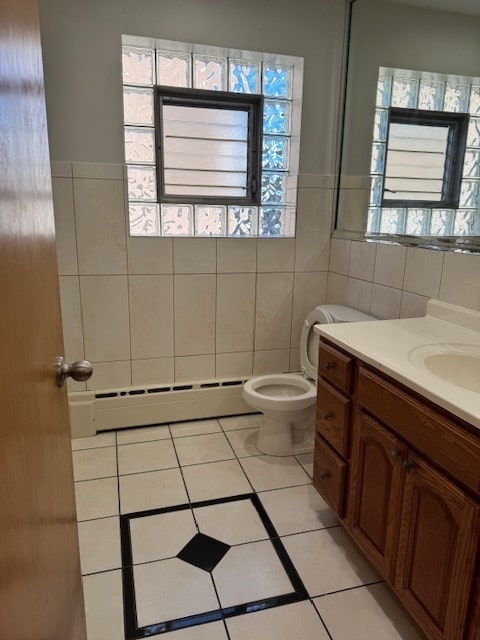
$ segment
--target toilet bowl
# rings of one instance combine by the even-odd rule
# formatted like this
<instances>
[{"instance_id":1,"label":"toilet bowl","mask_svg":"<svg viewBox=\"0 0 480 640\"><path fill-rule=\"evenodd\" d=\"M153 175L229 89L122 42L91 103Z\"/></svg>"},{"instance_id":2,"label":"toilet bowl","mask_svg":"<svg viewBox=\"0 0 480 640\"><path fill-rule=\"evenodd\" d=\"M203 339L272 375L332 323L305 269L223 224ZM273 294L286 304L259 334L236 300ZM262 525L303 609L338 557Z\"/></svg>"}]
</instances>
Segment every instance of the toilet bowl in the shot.
<instances>
[{"instance_id":1,"label":"toilet bowl","mask_svg":"<svg viewBox=\"0 0 480 640\"><path fill-rule=\"evenodd\" d=\"M318 361L318 336L312 329L317 324L329 324L341 322L353 322L375 320L373 317L351 308L339 305L319 305L307 315L302 330L300 346L301 373L289 373L258 376L245 382L242 394L245 401L249 406L263 414L262 421L257 440L257 448L263 453L271 455L282 456L309 452L313 451L317 369Z\"/></svg>"}]
</instances>

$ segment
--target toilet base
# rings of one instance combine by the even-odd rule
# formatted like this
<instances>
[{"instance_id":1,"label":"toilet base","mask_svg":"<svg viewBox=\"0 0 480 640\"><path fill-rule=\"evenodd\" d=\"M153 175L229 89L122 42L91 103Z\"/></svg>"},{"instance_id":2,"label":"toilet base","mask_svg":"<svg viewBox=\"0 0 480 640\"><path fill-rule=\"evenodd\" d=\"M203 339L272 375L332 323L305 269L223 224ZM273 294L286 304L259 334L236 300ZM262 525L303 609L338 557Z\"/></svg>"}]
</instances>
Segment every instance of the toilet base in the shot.
<instances>
[{"instance_id":1,"label":"toilet base","mask_svg":"<svg viewBox=\"0 0 480 640\"><path fill-rule=\"evenodd\" d=\"M277 456L290 456L295 454L308 453L313 452L314 436L314 410L312 409L305 412L305 415L293 423L283 419L279 419L274 415L263 415L260 429L257 440L257 447L260 452L268 455Z\"/></svg>"}]
</instances>

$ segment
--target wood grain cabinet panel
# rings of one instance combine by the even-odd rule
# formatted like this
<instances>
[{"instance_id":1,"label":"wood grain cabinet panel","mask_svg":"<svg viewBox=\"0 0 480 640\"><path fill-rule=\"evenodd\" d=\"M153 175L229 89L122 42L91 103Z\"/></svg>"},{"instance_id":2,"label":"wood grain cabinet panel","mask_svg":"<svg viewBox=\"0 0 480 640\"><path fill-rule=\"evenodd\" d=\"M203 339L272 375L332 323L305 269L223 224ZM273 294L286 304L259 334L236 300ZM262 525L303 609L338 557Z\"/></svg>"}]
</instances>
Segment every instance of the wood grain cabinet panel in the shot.
<instances>
[{"instance_id":1,"label":"wood grain cabinet panel","mask_svg":"<svg viewBox=\"0 0 480 640\"><path fill-rule=\"evenodd\" d=\"M359 412L355 415L355 422L352 446L351 477L349 490L346 526L350 533L380 573L388 580L392 582L395 565L404 476L402 464L407 452L405 445L377 423L373 418Z\"/></svg>"},{"instance_id":2,"label":"wood grain cabinet panel","mask_svg":"<svg viewBox=\"0 0 480 640\"><path fill-rule=\"evenodd\" d=\"M319 379L317 390L316 430L342 457L346 458L348 453L350 426L350 422L351 400L323 381Z\"/></svg>"},{"instance_id":3,"label":"wood grain cabinet panel","mask_svg":"<svg viewBox=\"0 0 480 640\"><path fill-rule=\"evenodd\" d=\"M346 471L346 464L330 447L322 438L316 436L314 460L313 480L313 484L317 490L338 517L342 518L344 511L344 502Z\"/></svg>"},{"instance_id":4,"label":"wood grain cabinet panel","mask_svg":"<svg viewBox=\"0 0 480 640\"><path fill-rule=\"evenodd\" d=\"M396 592L412 614L433 639L461 640L464 635L476 561L479 530L479 506L467 496L456 486L435 470L417 455L411 453L405 463L406 475L395 584Z\"/></svg>"},{"instance_id":5,"label":"wood grain cabinet panel","mask_svg":"<svg viewBox=\"0 0 480 640\"><path fill-rule=\"evenodd\" d=\"M318 375L322 377L335 387L347 394L351 392L353 377L354 362L353 358L330 346L320 341L319 351L318 368Z\"/></svg>"}]
</instances>

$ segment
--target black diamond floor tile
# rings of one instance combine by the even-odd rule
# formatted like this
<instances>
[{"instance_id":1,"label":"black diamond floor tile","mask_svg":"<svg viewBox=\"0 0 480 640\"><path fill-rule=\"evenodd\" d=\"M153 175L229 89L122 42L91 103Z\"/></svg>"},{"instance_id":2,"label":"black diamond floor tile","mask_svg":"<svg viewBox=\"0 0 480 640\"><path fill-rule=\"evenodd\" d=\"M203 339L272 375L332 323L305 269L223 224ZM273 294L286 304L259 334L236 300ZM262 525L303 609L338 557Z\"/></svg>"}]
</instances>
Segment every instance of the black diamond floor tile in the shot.
<instances>
[{"instance_id":1,"label":"black diamond floor tile","mask_svg":"<svg viewBox=\"0 0 480 640\"><path fill-rule=\"evenodd\" d=\"M206 571L212 571L228 551L231 546L204 534L198 532L177 555L178 558L190 564Z\"/></svg>"}]
</instances>

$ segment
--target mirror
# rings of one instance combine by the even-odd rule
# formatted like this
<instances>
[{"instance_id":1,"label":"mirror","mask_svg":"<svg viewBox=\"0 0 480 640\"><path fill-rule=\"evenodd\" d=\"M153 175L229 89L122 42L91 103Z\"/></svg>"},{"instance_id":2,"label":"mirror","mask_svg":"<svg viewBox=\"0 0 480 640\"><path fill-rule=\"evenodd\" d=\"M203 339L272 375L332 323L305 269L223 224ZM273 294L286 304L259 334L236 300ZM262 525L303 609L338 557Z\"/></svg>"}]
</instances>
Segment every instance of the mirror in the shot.
<instances>
[{"instance_id":1,"label":"mirror","mask_svg":"<svg viewBox=\"0 0 480 640\"><path fill-rule=\"evenodd\" d=\"M480 251L480 16L464 15L437 11L377 0L355 0L351 3L346 42L345 98L343 120L339 144L339 184L334 237L358 239L365 238L435 247ZM408 109L412 123L417 125L417 134L430 118L424 106L449 122L459 120L460 135L466 138L466 148L458 148L452 165L447 167L446 157L452 159L447 149L447 141L443 142L444 180L436 183L442 194L455 187L455 180L448 185L445 176L457 173L458 197L439 198L439 205L412 197L410 202L392 196L390 204L383 178L385 169L390 126L398 133L403 116L398 108ZM409 160L403 173L417 179L429 172L423 167L417 173ZM436 131L441 135L445 129L443 121Z\"/></svg>"}]
</instances>

